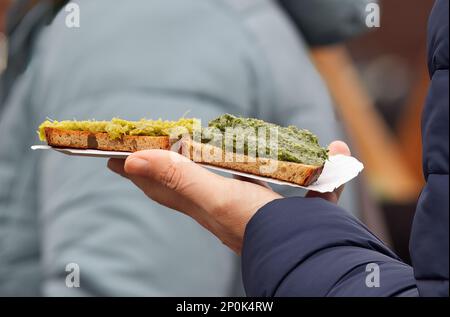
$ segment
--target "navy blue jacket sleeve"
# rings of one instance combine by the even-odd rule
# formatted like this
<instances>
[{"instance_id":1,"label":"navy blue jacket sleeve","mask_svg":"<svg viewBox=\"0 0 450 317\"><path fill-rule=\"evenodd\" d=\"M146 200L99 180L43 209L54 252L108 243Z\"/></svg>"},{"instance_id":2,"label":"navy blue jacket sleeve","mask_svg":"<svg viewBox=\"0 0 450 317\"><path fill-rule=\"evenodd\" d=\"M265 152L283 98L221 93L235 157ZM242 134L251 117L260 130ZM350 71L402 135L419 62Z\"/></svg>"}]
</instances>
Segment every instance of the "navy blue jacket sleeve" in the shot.
<instances>
[{"instance_id":1,"label":"navy blue jacket sleeve","mask_svg":"<svg viewBox=\"0 0 450 317\"><path fill-rule=\"evenodd\" d=\"M248 296L379 296L416 295L416 286L412 268L405 264L362 224L344 210L320 198L304 198L298 197L276 200L261 208L248 224L246 229L242 254L242 264L244 285ZM367 265L373 263L379 266L379 284L374 286L371 274L375 272Z\"/></svg>"},{"instance_id":2,"label":"navy blue jacket sleeve","mask_svg":"<svg viewBox=\"0 0 450 317\"><path fill-rule=\"evenodd\" d=\"M428 48L429 62L428 62L431 80L430 88L422 118L423 167L426 183L419 200L414 220L410 247L410 251L420 295L425 296L449 296L449 290L449 149L449 13L449 0L437 0L429 20L429 39Z\"/></svg>"}]
</instances>

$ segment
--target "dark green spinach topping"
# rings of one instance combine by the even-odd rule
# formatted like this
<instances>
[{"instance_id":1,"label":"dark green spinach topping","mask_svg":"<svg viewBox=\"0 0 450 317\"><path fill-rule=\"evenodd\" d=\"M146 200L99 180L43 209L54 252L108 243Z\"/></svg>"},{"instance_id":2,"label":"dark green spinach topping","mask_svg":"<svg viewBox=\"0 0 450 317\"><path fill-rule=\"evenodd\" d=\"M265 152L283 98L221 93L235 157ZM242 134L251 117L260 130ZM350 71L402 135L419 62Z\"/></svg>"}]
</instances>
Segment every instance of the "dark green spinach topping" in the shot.
<instances>
[{"instance_id":1,"label":"dark green spinach topping","mask_svg":"<svg viewBox=\"0 0 450 317\"><path fill-rule=\"evenodd\" d=\"M206 143L211 141L220 139L223 147L225 150L225 139L231 139L233 143L233 153L238 145L243 146L244 154L259 157L277 158L281 161L285 161L317 166L322 166L328 158L328 150L320 146L318 138L308 130L300 129L294 126L282 127L272 123L268 123L258 119L248 118L240 118L229 114L225 114L209 122L208 128L204 128L202 132L202 142ZM221 133L220 138L217 138L217 133Z\"/></svg>"}]
</instances>

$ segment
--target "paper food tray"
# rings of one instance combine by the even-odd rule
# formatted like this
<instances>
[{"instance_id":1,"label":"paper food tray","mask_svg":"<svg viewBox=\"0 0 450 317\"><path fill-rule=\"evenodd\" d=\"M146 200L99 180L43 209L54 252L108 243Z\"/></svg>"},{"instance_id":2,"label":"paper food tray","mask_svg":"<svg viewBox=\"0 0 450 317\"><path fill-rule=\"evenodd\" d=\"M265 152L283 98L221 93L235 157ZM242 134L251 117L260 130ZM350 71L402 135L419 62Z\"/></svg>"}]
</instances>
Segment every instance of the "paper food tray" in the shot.
<instances>
[{"instance_id":1,"label":"paper food tray","mask_svg":"<svg viewBox=\"0 0 450 317\"><path fill-rule=\"evenodd\" d=\"M243 176L249 178L264 181L269 183L307 189L322 193L331 192L335 189L356 177L364 168L363 164L354 157L341 155L337 155L335 156L331 156L328 161L326 161L323 171L318 180L313 184L306 187L265 177L258 176L223 168L203 164L199 164L211 170L219 171L235 175ZM106 151L86 149L56 148L45 145L35 145L30 148L36 150L54 150L67 155L76 156L98 157L105 158L113 158L124 159L133 153L129 152L122 152Z\"/></svg>"}]
</instances>

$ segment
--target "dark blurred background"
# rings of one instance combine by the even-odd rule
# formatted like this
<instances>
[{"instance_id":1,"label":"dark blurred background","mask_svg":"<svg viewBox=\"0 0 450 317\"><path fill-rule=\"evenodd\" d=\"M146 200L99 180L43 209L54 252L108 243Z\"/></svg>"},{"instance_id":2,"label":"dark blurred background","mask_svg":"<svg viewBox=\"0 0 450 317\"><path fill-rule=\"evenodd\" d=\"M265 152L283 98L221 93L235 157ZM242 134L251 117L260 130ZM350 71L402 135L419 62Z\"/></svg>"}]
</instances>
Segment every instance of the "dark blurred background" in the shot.
<instances>
[{"instance_id":1,"label":"dark blurred background","mask_svg":"<svg viewBox=\"0 0 450 317\"><path fill-rule=\"evenodd\" d=\"M375 205L369 202L363 216L370 227L374 227L396 250L404 260L409 261L408 242L417 199L424 181L422 173L421 154L420 118L429 83L426 59L427 18L434 2L433 0L381 0L381 27L349 42L345 47L325 48L315 52L319 67L326 78L337 102L338 111L353 142L354 150L358 151L366 166L365 176L369 184L369 192L365 200L374 201ZM343 81L343 75L347 80Z\"/></svg>"},{"instance_id":2,"label":"dark blurred background","mask_svg":"<svg viewBox=\"0 0 450 317\"><path fill-rule=\"evenodd\" d=\"M427 20L434 1L429 0L391 1L385 0L380 2L382 7L382 28L375 32L349 44L350 51L379 114L384 120L401 153L401 161L407 168L407 173L404 177L410 178L414 186L407 200L385 200L380 202L383 208L384 214L394 245L402 257L409 260L408 244L411 225L416 205L416 198L424 182L422 172L420 122L422 110L428 89L429 78L426 62L426 48Z\"/></svg>"}]
</instances>

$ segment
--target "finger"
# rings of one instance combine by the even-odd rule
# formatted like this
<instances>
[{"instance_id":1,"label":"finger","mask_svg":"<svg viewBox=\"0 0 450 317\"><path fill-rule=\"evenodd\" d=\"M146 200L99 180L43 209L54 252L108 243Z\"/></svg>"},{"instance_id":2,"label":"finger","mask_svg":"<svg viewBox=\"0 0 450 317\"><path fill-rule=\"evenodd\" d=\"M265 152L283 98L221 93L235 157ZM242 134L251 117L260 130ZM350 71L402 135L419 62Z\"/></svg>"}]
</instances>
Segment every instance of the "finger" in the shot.
<instances>
[{"instance_id":1,"label":"finger","mask_svg":"<svg viewBox=\"0 0 450 317\"><path fill-rule=\"evenodd\" d=\"M330 157L331 156L337 155L339 154L349 156L351 155L351 152L348 146L345 142L341 141L333 141L328 147Z\"/></svg>"},{"instance_id":2,"label":"finger","mask_svg":"<svg viewBox=\"0 0 450 317\"><path fill-rule=\"evenodd\" d=\"M346 185L343 185L336 189L332 192L326 193L321 193L310 191L305 196L309 198L318 197L337 204L344 189ZM345 142L341 141L335 141L330 144L328 148L330 156L339 155L343 155L350 156L351 152L348 146Z\"/></svg>"},{"instance_id":3,"label":"finger","mask_svg":"<svg viewBox=\"0 0 450 317\"><path fill-rule=\"evenodd\" d=\"M125 160L123 159L113 159L113 158L108 160L107 167L112 171L120 175L125 177L125 173L124 168Z\"/></svg>"},{"instance_id":4,"label":"finger","mask_svg":"<svg viewBox=\"0 0 450 317\"><path fill-rule=\"evenodd\" d=\"M331 156L340 154L341 155L351 156L351 151L349 147L345 142L341 141L335 141L330 144L328 148L329 150L329 155ZM335 204L336 203L337 203L346 185L342 185L334 191Z\"/></svg>"},{"instance_id":5,"label":"finger","mask_svg":"<svg viewBox=\"0 0 450 317\"><path fill-rule=\"evenodd\" d=\"M233 175L233 178L237 180L243 181L251 183L258 185L259 185L268 189L272 190L272 189L266 182L259 180L242 176L238 175Z\"/></svg>"}]
</instances>

